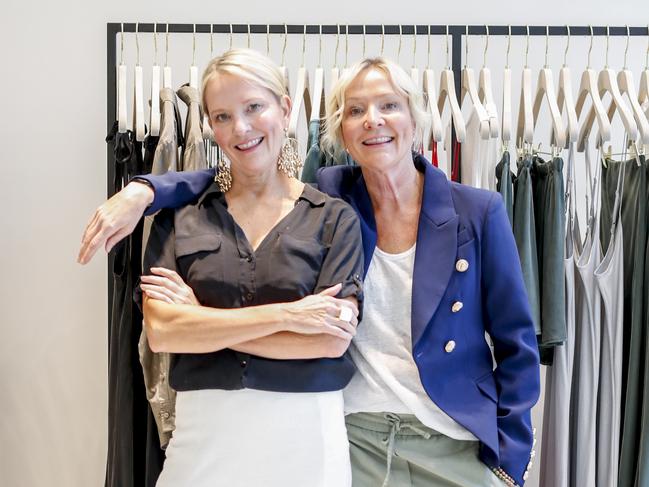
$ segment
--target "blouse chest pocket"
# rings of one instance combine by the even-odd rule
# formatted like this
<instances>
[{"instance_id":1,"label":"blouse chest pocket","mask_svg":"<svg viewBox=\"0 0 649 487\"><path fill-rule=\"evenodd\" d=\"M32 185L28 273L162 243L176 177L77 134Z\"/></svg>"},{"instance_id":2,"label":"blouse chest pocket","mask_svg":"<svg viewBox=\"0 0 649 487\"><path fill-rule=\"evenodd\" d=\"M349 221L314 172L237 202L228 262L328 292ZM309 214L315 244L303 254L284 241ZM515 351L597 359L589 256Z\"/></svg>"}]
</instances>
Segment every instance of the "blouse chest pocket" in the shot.
<instances>
[{"instance_id":1,"label":"blouse chest pocket","mask_svg":"<svg viewBox=\"0 0 649 487\"><path fill-rule=\"evenodd\" d=\"M222 235L216 234L208 234L176 237L175 242L175 252L178 268L178 272L188 285L194 289L198 296L200 284L222 279L223 272L222 251L221 253L222 241Z\"/></svg>"},{"instance_id":2,"label":"blouse chest pocket","mask_svg":"<svg viewBox=\"0 0 649 487\"><path fill-rule=\"evenodd\" d=\"M317 282L327 249L325 245L316 239L307 237L294 236L286 233L279 233L272 247L271 256L269 260L269 277L279 286L297 291L299 296L304 296L313 292Z\"/></svg>"}]
</instances>

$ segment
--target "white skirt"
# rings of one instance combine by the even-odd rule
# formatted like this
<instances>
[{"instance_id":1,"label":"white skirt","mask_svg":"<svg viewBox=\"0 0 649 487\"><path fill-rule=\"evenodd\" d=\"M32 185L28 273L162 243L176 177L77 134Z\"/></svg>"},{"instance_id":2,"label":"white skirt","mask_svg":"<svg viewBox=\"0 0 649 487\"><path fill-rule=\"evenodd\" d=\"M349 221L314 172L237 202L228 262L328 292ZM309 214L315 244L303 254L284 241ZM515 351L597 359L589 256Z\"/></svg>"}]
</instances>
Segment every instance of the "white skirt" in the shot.
<instances>
[{"instance_id":1,"label":"white skirt","mask_svg":"<svg viewBox=\"0 0 649 487\"><path fill-rule=\"evenodd\" d=\"M244 389L234 391L206 390L178 392L176 402L176 427L167 449L164 467L156 486L164 487L351 487L351 470L347 435L345 426L342 391L314 393L283 393Z\"/></svg>"}]
</instances>

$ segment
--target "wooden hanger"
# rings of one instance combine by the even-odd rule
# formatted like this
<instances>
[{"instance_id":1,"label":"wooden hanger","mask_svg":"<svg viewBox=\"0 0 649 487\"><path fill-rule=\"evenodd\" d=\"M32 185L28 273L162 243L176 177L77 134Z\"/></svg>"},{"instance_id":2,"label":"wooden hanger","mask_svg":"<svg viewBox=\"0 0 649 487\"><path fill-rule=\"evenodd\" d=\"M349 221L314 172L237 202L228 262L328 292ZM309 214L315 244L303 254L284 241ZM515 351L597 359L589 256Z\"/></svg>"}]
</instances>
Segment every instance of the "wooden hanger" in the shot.
<instances>
[{"instance_id":1,"label":"wooden hanger","mask_svg":"<svg viewBox=\"0 0 649 487\"><path fill-rule=\"evenodd\" d=\"M608 68L608 26L607 28L607 38L606 63L604 68L599 74L597 78L597 89L601 105L601 97L608 92L611 96L612 102L616 107L619 112L626 131L627 135L629 141L637 141L638 129L631 112L628 108L620 92L615 73L612 69ZM583 151L586 143L589 136L595 119L594 108L591 108L579 135L578 150ZM610 140L610 119L607 112L605 117L609 123L609 131L608 135L601 130L597 140L598 145Z\"/></svg>"},{"instance_id":2,"label":"wooden hanger","mask_svg":"<svg viewBox=\"0 0 649 487\"><path fill-rule=\"evenodd\" d=\"M289 74L288 69L285 62L285 56L287 44L287 36L288 38L287 26L288 25L284 24L285 31L284 34L284 38L282 54L282 62L280 68L279 68L284 80L286 92L290 94L291 93L290 89Z\"/></svg>"},{"instance_id":3,"label":"wooden hanger","mask_svg":"<svg viewBox=\"0 0 649 487\"><path fill-rule=\"evenodd\" d=\"M546 39L545 62L544 66L539 72L537 87L533 108L533 127L535 128L542 102L545 99L551 114L553 131L553 137L556 142L557 147L564 148L566 144L566 134L564 128L560 110L558 104L558 99L555 93L552 71L549 67L548 62L549 27L546 25Z\"/></svg>"},{"instance_id":4,"label":"wooden hanger","mask_svg":"<svg viewBox=\"0 0 649 487\"><path fill-rule=\"evenodd\" d=\"M127 132L128 128L127 101L126 85L127 81L127 68L123 61L123 49L124 45L123 40L123 24L121 24L120 43L120 63L117 68L117 110L118 132L123 133Z\"/></svg>"},{"instance_id":5,"label":"wooden hanger","mask_svg":"<svg viewBox=\"0 0 649 487\"><path fill-rule=\"evenodd\" d=\"M209 123L208 113L203 112L202 102L201 104L202 120L201 130L202 128L202 136L205 141L209 141L214 143L214 135ZM210 62L214 57L213 28L213 24L210 23ZM206 144L206 149L209 155L211 151L211 148L209 144Z\"/></svg>"},{"instance_id":6,"label":"wooden hanger","mask_svg":"<svg viewBox=\"0 0 649 487\"><path fill-rule=\"evenodd\" d=\"M193 25L192 50L192 63L190 67L189 74L189 86L193 88L198 89L198 68L195 64L196 39L196 24Z\"/></svg>"},{"instance_id":7,"label":"wooden hanger","mask_svg":"<svg viewBox=\"0 0 649 487\"><path fill-rule=\"evenodd\" d=\"M310 120L313 121L323 119L325 116L325 81L324 70L321 63L322 57L322 27L320 24L319 41L319 50L318 65L314 74L314 87L312 95L311 112Z\"/></svg>"},{"instance_id":8,"label":"wooden hanger","mask_svg":"<svg viewBox=\"0 0 649 487\"><path fill-rule=\"evenodd\" d=\"M533 131L534 123L532 93L532 75L531 70L528 65L529 43L529 26L527 26L527 36L525 58L525 65L522 72L521 87L521 92L518 117L516 138L517 144L532 144L533 140Z\"/></svg>"},{"instance_id":9,"label":"wooden hanger","mask_svg":"<svg viewBox=\"0 0 649 487\"><path fill-rule=\"evenodd\" d=\"M648 33L648 43L645 58L645 66L640 78L639 90L638 95L638 101L640 105L644 106L649 103L649 26L647 27Z\"/></svg>"},{"instance_id":10,"label":"wooden hanger","mask_svg":"<svg viewBox=\"0 0 649 487\"><path fill-rule=\"evenodd\" d=\"M136 22L136 30L135 34L136 42L136 64L134 70L134 82L133 105L133 118L135 137L135 141L142 142L146 136L146 129L144 113L144 99L143 76L143 70L140 64L139 55L139 23Z\"/></svg>"},{"instance_id":11,"label":"wooden hanger","mask_svg":"<svg viewBox=\"0 0 649 487\"><path fill-rule=\"evenodd\" d=\"M566 139L566 146L571 143L576 142L578 138L578 122L572 90L571 76L570 71L567 65L567 57L570 41L570 27L566 26L568 34L568 38L566 48L564 52L564 62L559 75L559 79L557 101L560 110L566 112L567 116ZM552 144L558 146L557 142L553 137Z\"/></svg>"},{"instance_id":12,"label":"wooden hanger","mask_svg":"<svg viewBox=\"0 0 649 487\"><path fill-rule=\"evenodd\" d=\"M438 98L435 83L435 76L434 72L430 67L430 24L428 27L428 63L426 68L423 72L423 91L425 108L431 116L430 123L430 135L427 146L427 150L432 150L434 143L443 141L443 129L440 114L436 102Z\"/></svg>"},{"instance_id":13,"label":"wooden hanger","mask_svg":"<svg viewBox=\"0 0 649 487\"><path fill-rule=\"evenodd\" d=\"M628 25L627 28L627 39L624 57L624 69L617 74L617 81L620 93L623 97L626 94L630 104L632 113L638 129L640 139L643 144L649 144L649 122L639 102L639 96L635 88L633 73L627 68L627 57L630 37ZM611 102L609 106L608 115L609 120L612 120L618 107L615 103Z\"/></svg>"},{"instance_id":14,"label":"wooden hanger","mask_svg":"<svg viewBox=\"0 0 649 487\"><path fill-rule=\"evenodd\" d=\"M337 24L337 31L335 52L334 59L334 64L331 69L330 74L330 80L329 89L325 95L325 101L327 102L329 98L329 95L334 87L336 86L340 78L340 70L338 66L338 55L340 39L340 26L341 25Z\"/></svg>"},{"instance_id":15,"label":"wooden hanger","mask_svg":"<svg viewBox=\"0 0 649 487\"><path fill-rule=\"evenodd\" d=\"M501 137L503 150L507 150L511 137L512 124L511 111L511 70L509 66L509 56L511 44L511 26L508 26L508 41L505 66L503 74L503 91L502 114L502 126Z\"/></svg>"},{"instance_id":16,"label":"wooden hanger","mask_svg":"<svg viewBox=\"0 0 649 487\"><path fill-rule=\"evenodd\" d=\"M480 124L480 128L479 132L482 139L488 139L490 136L490 131L489 116L479 97L473 69L468 67L466 63L461 73L461 91L459 105L462 106L466 96L468 94ZM468 28L467 26L465 38L465 60L468 61Z\"/></svg>"},{"instance_id":17,"label":"wooden hanger","mask_svg":"<svg viewBox=\"0 0 649 487\"><path fill-rule=\"evenodd\" d=\"M160 100L159 96L160 88L160 67L157 63L158 54L157 33L157 24L154 22L154 63L152 67L151 76L150 108L149 132L153 136L159 136L161 118L160 107Z\"/></svg>"},{"instance_id":18,"label":"wooden hanger","mask_svg":"<svg viewBox=\"0 0 649 487\"><path fill-rule=\"evenodd\" d=\"M168 31L169 25L167 22L166 26L165 43L165 64L163 70L163 87L166 88L173 89L172 80L172 70L168 63L169 39L169 33Z\"/></svg>"},{"instance_id":19,"label":"wooden hanger","mask_svg":"<svg viewBox=\"0 0 649 487\"><path fill-rule=\"evenodd\" d=\"M490 138L497 138L499 135L499 125L497 109L494 99L492 87L490 71L486 65L486 58L489 42L489 27L487 24L486 31L485 45L483 59L483 65L479 73L478 90L478 95L480 100L483 104L487 112L489 120Z\"/></svg>"},{"instance_id":20,"label":"wooden hanger","mask_svg":"<svg viewBox=\"0 0 649 487\"><path fill-rule=\"evenodd\" d=\"M450 68L449 54L448 29L448 25L446 28L446 51L447 67L441 72L440 81L439 97L437 104L438 112L442 115L447 101L450 107L452 121L455 129L456 138L458 142L463 143L466 138L466 126L458 101L455 89L454 73Z\"/></svg>"},{"instance_id":21,"label":"wooden hanger","mask_svg":"<svg viewBox=\"0 0 649 487\"><path fill-rule=\"evenodd\" d=\"M302 65L298 70L294 100L289 121L288 134L289 138L297 139L297 131L301 113L303 107L307 121L311 120L311 101L308 72L304 65L304 61L306 42L306 24L304 30L302 48Z\"/></svg>"}]
</instances>

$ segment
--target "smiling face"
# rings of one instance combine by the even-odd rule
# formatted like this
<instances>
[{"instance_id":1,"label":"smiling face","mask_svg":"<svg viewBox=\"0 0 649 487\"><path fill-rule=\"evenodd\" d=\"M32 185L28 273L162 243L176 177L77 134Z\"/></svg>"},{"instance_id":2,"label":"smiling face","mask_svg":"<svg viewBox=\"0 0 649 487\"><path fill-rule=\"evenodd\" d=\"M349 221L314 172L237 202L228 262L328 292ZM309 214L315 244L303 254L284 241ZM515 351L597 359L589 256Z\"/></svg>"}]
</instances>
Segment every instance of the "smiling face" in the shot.
<instances>
[{"instance_id":1,"label":"smiling face","mask_svg":"<svg viewBox=\"0 0 649 487\"><path fill-rule=\"evenodd\" d=\"M409 106L408 99L403 95L397 92L384 71L371 67L359 73L348 86L344 95L344 110L341 127L342 137L344 145L352 157L361 167L385 171L404 162L411 164L412 160L411 150L413 145L415 125Z\"/></svg>"},{"instance_id":2,"label":"smiling face","mask_svg":"<svg viewBox=\"0 0 649 487\"><path fill-rule=\"evenodd\" d=\"M227 73L219 73L210 80L205 87L204 99L207 109L210 126L213 131L215 140L231 161L233 174L257 175L261 172L276 170L277 162L284 137L284 129L287 125L290 112L290 99L286 96L279 99L269 90L247 79Z\"/></svg>"}]
</instances>

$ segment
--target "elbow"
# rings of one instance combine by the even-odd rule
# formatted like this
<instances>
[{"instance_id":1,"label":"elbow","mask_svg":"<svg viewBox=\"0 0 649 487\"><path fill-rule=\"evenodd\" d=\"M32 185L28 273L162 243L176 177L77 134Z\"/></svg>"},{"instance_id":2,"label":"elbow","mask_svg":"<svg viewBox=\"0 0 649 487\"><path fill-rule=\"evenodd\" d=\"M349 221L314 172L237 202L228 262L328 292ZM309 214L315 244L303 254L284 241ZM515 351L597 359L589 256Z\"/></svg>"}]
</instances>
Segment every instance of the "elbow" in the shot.
<instances>
[{"instance_id":1,"label":"elbow","mask_svg":"<svg viewBox=\"0 0 649 487\"><path fill-rule=\"evenodd\" d=\"M325 349L325 358L340 358L345 354L348 349L352 339L344 339L336 337L331 337L326 344Z\"/></svg>"},{"instance_id":2,"label":"elbow","mask_svg":"<svg viewBox=\"0 0 649 487\"><path fill-rule=\"evenodd\" d=\"M167 352L165 336L162 328L157 321L145 316L144 319L144 329L150 349L156 353Z\"/></svg>"}]
</instances>

